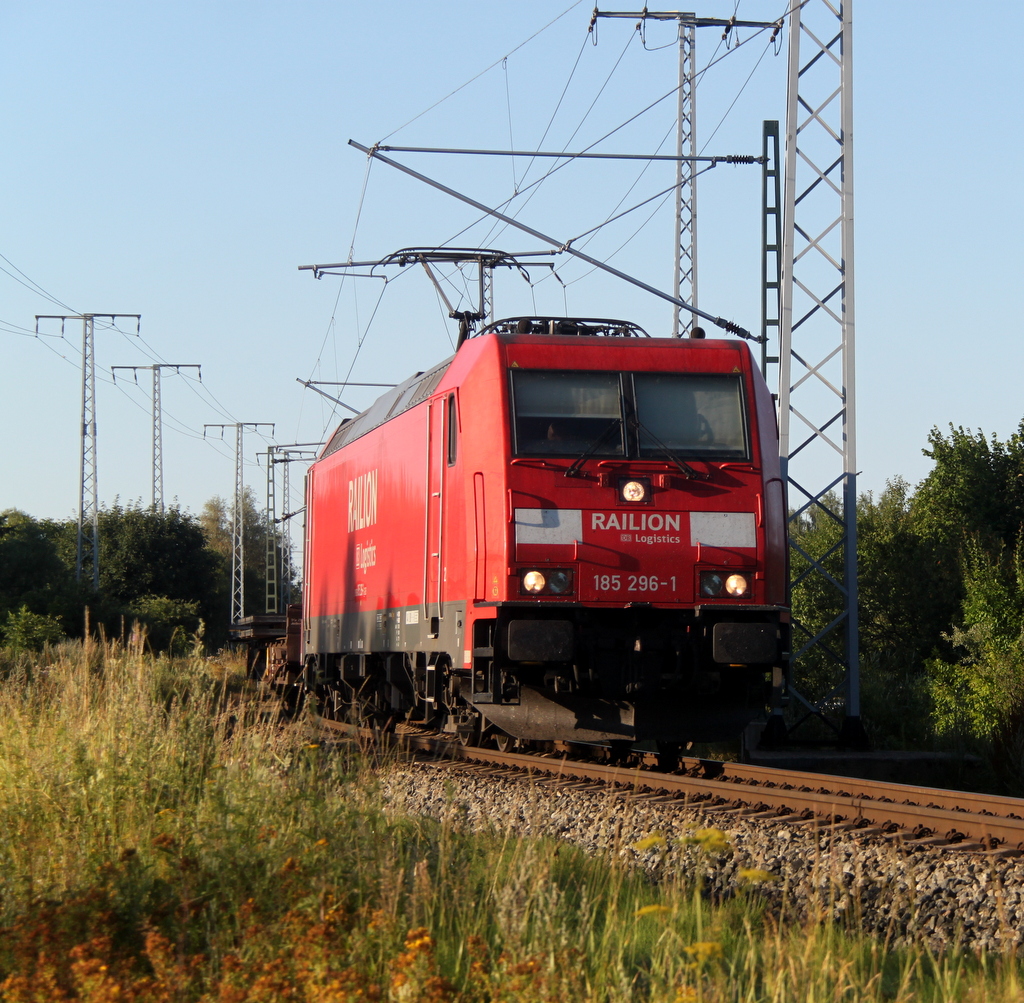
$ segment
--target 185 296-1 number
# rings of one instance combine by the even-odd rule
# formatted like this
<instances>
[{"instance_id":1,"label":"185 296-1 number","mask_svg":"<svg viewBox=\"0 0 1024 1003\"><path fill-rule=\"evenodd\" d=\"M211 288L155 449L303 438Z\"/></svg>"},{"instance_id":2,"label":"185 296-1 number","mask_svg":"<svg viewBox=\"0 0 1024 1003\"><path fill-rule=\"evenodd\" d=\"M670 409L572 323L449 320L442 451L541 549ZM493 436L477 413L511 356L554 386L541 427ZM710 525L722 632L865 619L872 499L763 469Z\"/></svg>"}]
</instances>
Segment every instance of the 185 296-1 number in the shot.
<instances>
[{"instance_id":1,"label":"185 296-1 number","mask_svg":"<svg viewBox=\"0 0 1024 1003\"><path fill-rule=\"evenodd\" d=\"M676 576L668 576L661 578L654 575L606 575L593 575L594 590L601 591L656 592L660 590L676 591Z\"/></svg>"}]
</instances>

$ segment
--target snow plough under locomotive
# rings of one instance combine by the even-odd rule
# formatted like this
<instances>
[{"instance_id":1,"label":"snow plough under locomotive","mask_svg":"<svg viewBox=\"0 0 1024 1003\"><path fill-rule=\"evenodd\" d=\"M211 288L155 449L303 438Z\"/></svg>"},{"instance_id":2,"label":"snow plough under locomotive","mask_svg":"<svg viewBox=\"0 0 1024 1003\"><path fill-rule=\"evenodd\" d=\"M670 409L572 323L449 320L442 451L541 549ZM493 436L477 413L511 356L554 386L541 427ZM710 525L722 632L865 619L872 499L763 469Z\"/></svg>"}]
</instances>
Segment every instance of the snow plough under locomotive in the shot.
<instances>
[{"instance_id":1,"label":"snow plough under locomotive","mask_svg":"<svg viewBox=\"0 0 1024 1003\"><path fill-rule=\"evenodd\" d=\"M260 656L267 675L316 695L322 714L372 721L416 720L475 742L488 733L507 740L608 743L712 741L735 736L765 708L772 685L781 685L789 648L786 515L774 403L746 345L738 340L652 338L630 322L522 316L493 323L463 341L454 356L388 391L364 412L341 423L309 470L306 489L305 567L301 623L293 617L290 643L270 643Z\"/></svg>"}]
</instances>

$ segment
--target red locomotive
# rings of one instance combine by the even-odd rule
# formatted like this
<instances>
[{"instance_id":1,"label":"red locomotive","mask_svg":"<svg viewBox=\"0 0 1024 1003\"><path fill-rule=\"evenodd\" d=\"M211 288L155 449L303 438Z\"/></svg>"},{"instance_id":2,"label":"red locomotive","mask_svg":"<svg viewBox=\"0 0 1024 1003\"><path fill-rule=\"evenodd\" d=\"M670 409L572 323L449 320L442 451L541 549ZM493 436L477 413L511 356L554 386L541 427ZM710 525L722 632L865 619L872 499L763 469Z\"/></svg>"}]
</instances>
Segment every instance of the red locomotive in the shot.
<instances>
[{"instance_id":1,"label":"red locomotive","mask_svg":"<svg viewBox=\"0 0 1024 1003\"><path fill-rule=\"evenodd\" d=\"M342 422L308 473L302 649L305 686L318 693L326 713L380 720L402 718L428 722L473 742L481 738L627 743L652 739L665 747L736 736L765 706L771 684L780 685L788 654L786 513L774 404L746 346L741 341L652 338L632 323L604 320L527 317L495 322L463 340L454 356L385 393L365 412Z\"/></svg>"}]
</instances>

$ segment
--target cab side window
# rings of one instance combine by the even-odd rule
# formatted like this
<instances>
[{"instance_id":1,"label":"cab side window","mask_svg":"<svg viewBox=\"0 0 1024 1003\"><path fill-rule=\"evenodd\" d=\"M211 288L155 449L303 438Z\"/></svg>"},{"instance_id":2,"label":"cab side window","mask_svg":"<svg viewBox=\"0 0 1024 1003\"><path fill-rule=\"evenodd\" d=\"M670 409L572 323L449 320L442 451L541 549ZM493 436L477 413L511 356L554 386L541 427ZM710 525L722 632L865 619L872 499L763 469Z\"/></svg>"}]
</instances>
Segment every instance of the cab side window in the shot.
<instances>
[{"instance_id":1,"label":"cab side window","mask_svg":"<svg viewBox=\"0 0 1024 1003\"><path fill-rule=\"evenodd\" d=\"M446 411L447 427L447 465L452 466L456 463L458 444L458 414L455 394L450 394L447 399Z\"/></svg>"}]
</instances>

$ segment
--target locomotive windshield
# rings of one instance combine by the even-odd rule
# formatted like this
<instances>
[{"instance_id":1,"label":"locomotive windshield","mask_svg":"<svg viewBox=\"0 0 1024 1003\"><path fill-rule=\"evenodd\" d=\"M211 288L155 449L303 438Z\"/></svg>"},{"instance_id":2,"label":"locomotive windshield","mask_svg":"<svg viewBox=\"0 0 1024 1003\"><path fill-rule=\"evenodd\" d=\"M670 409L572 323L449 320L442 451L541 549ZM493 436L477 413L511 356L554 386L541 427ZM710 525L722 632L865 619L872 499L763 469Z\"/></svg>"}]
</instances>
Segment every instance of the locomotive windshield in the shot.
<instances>
[{"instance_id":1,"label":"locomotive windshield","mask_svg":"<svg viewBox=\"0 0 1024 1003\"><path fill-rule=\"evenodd\" d=\"M554 454L572 454L588 450L599 456L623 456L624 452L620 374L604 372L513 371L513 394L515 413L516 452L521 455Z\"/></svg>"},{"instance_id":2,"label":"locomotive windshield","mask_svg":"<svg viewBox=\"0 0 1024 1003\"><path fill-rule=\"evenodd\" d=\"M663 455L666 449L685 455L735 459L745 458L747 454L744 413L739 380L732 376L656 373L635 373L633 383L639 427L639 454L645 457Z\"/></svg>"},{"instance_id":3,"label":"locomotive windshield","mask_svg":"<svg viewBox=\"0 0 1024 1003\"><path fill-rule=\"evenodd\" d=\"M672 455L714 459L746 459L749 455L744 405L740 377L722 374L582 372L515 369L511 371L514 420L515 451L517 455L626 456L650 458Z\"/></svg>"}]
</instances>

